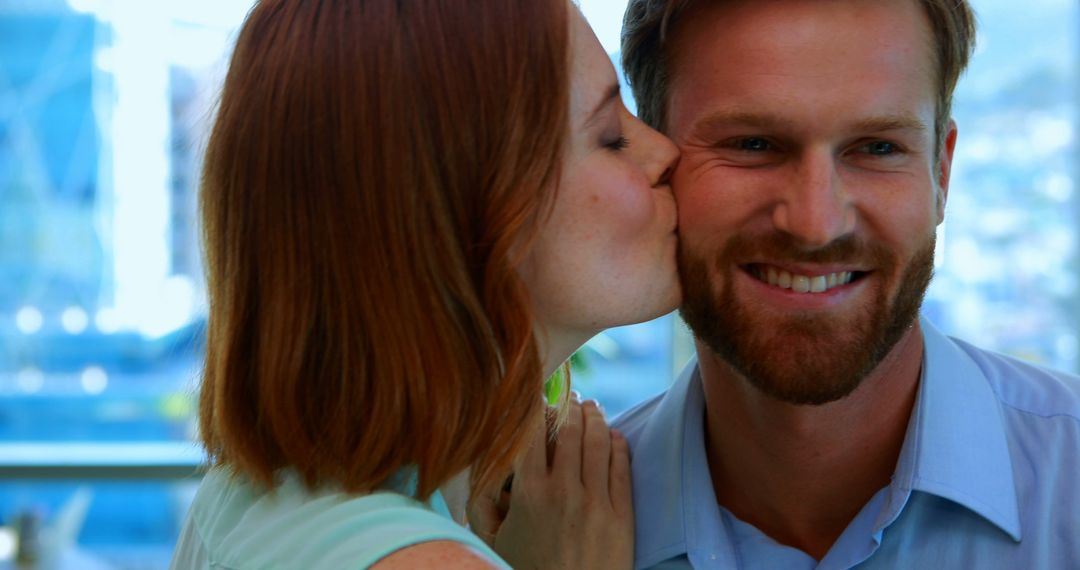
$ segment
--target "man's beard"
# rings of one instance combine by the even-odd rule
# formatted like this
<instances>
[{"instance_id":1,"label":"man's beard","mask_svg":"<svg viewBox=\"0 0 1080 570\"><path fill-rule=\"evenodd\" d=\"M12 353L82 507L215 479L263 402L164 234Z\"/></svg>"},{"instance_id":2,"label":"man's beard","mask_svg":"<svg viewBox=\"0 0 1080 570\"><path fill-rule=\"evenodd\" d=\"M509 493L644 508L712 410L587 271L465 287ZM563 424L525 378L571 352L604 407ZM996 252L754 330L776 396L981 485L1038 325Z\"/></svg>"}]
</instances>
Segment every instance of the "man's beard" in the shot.
<instances>
[{"instance_id":1,"label":"man's beard","mask_svg":"<svg viewBox=\"0 0 1080 570\"><path fill-rule=\"evenodd\" d=\"M685 301L679 311L697 338L758 389L779 401L802 405L819 405L841 399L852 393L879 364L914 323L933 274L935 235L933 231L899 274L898 288L890 300L888 276L895 276L900 262L894 253L880 244L868 244L847 236L815 251L801 248L788 235L777 233L763 237L736 236L730 240L713 264L680 246L678 263ZM816 311L797 312L756 305L737 299L733 281L740 260L762 259L796 263L850 263L872 268L879 285L869 301L848 309L842 306ZM716 289L709 272L710 266L725 272L716 276Z\"/></svg>"}]
</instances>

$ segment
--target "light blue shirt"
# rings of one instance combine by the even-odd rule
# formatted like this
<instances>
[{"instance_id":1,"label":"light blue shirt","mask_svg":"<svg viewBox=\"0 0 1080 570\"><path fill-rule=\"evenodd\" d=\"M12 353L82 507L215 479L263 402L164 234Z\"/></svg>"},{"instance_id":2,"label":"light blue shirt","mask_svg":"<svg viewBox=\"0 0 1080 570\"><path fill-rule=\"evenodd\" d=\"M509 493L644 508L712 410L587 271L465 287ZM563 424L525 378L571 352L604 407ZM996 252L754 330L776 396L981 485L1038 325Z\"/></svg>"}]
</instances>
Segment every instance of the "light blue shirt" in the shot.
<instances>
[{"instance_id":1,"label":"light blue shirt","mask_svg":"<svg viewBox=\"0 0 1080 570\"><path fill-rule=\"evenodd\" d=\"M925 358L918 394L892 482L872 497L820 562L799 550L779 544L717 504L704 448L704 399L696 362L692 362L668 391L619 416L613 424L626 435L631 445L636 529L636 568L815 569L1080 569L1080 378L1044 369L946 337L923 319Z\"/></svg>"}]
</instances>

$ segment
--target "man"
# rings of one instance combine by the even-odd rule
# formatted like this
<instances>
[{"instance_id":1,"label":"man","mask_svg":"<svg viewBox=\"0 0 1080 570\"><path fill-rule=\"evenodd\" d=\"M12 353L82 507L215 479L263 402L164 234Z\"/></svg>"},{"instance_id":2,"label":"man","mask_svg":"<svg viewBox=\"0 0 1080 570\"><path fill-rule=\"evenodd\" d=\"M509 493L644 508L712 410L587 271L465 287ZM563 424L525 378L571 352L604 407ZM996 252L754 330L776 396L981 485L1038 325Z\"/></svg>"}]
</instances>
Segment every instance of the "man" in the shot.
<instances>
[{"instance_id":1,"label":"man","mask_svg":"<svg viewBox=\"0 0 1080 570\"><path fill-rule=\"evenodd\" d=\"M668 392L633 409L614 422L633 446L637 568L1080 568L1080 380L981 350L937 332L917 314L932 273L936 228L943 218L957 128L950 118L951 93L973 47L974 15L962 0L630 0L623 37L624 64L643 118L672 137L684 153L671 179L680 210L680 268L685 298L681 313L695 334L698 358Z\"/></svg>"}]
</instances>

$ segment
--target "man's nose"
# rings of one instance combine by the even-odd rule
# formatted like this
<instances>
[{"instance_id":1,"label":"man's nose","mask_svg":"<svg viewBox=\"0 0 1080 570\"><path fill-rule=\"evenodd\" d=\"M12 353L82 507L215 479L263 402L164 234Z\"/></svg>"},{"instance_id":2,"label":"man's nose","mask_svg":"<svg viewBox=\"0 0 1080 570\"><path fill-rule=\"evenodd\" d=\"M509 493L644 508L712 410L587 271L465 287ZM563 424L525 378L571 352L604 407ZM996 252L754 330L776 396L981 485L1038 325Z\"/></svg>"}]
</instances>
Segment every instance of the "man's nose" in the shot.
<instances>
[{"instance_id":1,"label":"man's nose","mask_svg":"<svg viewBox=\"0 0 1080 570\"><path fill-rule=\"evenodd\" d=\"M808 247L822 247L854 231L856 218L854 205L849 192L839 174L834 156L828 151L808 151L791 165L788 179L780 191L780 197L773 209L773 223L777 229L789 234Z\"/></svg>"}]
</instances>

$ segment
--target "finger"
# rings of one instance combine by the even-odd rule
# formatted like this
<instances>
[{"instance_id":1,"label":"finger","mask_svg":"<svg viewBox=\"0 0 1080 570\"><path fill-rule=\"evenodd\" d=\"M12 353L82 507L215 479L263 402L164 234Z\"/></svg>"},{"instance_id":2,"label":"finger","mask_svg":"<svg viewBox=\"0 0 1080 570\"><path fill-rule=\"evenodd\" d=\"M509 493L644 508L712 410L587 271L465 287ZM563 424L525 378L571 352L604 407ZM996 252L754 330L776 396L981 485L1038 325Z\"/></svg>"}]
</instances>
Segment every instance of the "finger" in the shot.
<instances>
[{"instance_id":1,"label":"finger","mask_svg":"<svg viewBox=\"0 0 1080 570\"><path fill-rule=\"evenodd\" d=\"M469 528L490 546L494 544L495 536L503 518L498 511L496 495L491 489L486 489L476 493L469 501L466 509Z\"/></svg>"},{"instance_id":2,"label":"finger","mask_svg":"<svg viewBox=\"0 0 1080 570\"><path fill-rule=\"evenodd\" d=\"M517 482L516 487L541 479L548 474L547 447L548 433L546 421L537 421L532 423L531 433L528 439L528 448L525 453L519 456L515 462L514 469Z\"/></svg>"},{"instance_id":3,"label":"finger","mask_svg":"<svg viewBox=\"0 0 1080 570\"><path fill-rule=\"evenodd\" d=\"M590 400L583 405L583 412L584 430L581 461L582 467L582 481L587 491L598 497L608 497L609 477L611 461L611 437L608 427L596 402Z\"/></svg>"},{"instance_id":4,"label":"finger","mask_svg":"<svg viewBox=\"0 0 1080 570\"><path fill-rule=\"evenodd\" d=\"M495 502L495 509L497 516L500 521L505 519L510 507L511 494L512 490L513 474L511 474L506 480Z\"/></svg>"},{"instance_id":5,"label":"finger","mask_svg":"<svg viewBox=\"0 0 1080 570\"><path fill-rule=\"evenodd\" d=\"M611 430L611 458L609 482L610 494L613 509L618 516L632 516L633 510L633 502L629 445L624 436L616 430Z\"/></svg>"},{"instance_id":6,"label":"finger","mask_svg":"<svg viewBox=\"0 0 1080 570\"><path fill-rule=\"evenodd\" d=\"M565 424L558 431L552 469L552 474L562 480L564 484L568 485L567 490L571 489L570 485L581 485L581 460L583 417L583 408L581 404L571 403L567 412L567 418Z\"/></svg>"},{"instance_id":7,"label":"finger","mask_svg":"<svg viewBox=\"0 0 1080 570\"><path fill-rule=\"evenodd\" d=\"M475 506L469 508L467 515L470 531L477 535L489 546L493 546L495 540L498 527L500 522L493 508L484 508Z\"/></svg>"}]
</instances>

